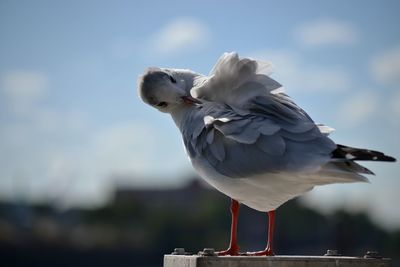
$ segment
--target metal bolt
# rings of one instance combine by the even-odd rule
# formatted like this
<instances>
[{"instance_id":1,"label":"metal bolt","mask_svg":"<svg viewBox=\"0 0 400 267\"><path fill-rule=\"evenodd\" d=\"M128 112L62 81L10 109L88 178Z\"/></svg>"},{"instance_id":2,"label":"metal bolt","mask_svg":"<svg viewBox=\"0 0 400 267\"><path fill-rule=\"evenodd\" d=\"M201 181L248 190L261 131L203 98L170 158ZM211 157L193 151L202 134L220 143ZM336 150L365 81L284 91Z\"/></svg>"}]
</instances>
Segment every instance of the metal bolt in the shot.
<instances>
[{"instance_id":1,"label":"metal bolt","mask_svg":"<svg viewBox=\"0 0 400 267\"><path fill-rule=\"evenodd\" d=\"M380 259L383 257L376 251L367 251L365 255L364 254L364 258L376 259Z\"/></svg>"},{"instance_id":2,"label":"metal bolt","mask_svg":"<svg viewBox=\"0 0 400 267\"><path fill-rule=\"evenodd\" d=\"M332 250L328 249L325 255L324 253L324 256L340 256L340 253L339 255L338 250Z\"/></svg>"},{"instance_id":3,"label":"metal bolt","mask_svg":"<svg viewBox=\"0 0 400 267\"><path fill-rule=\"evenodd\" d=\"M200 252L200 255L205 256L216 256L216 254L214 248L204 248L202 252Z\"/></svg>"},{"instance_id":4,"label":"metal bolt","mask_svg":"<svg viewBox=\"0 0 400 267\"><path fill-rule=\"evenodd\" d=\"M185 249L183 248L176 248L175 248L173 253L172 251L172 255L185 255Z\"/></svg>"}]
</instances>

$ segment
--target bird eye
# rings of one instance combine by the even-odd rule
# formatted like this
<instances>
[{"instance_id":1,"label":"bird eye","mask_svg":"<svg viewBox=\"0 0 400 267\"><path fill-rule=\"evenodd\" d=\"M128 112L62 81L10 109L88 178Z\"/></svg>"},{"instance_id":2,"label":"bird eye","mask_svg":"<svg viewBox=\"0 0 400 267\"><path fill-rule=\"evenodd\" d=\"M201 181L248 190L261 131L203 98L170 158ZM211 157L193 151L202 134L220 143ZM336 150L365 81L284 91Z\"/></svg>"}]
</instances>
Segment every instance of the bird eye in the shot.
<instances>
[{"instance_id":1,"label":"bird eye","mask_svg":"<svg viewBox=\"0 0 400 267\"><path fill-rule=\"evenodd\" d=\"M172 83L176 83L177 82L175 78L173 76L169 75L169 78Z\"/></svg>"},{"instance_id":2,"label":"bird eye","mask_svg":"<svg viewBox=\"0 0 400 267\"><path fill-rule=\"evenodd\" d=\"M161 107L166 107L169 105L167 103L163 101L164 102L161 102L157 104L156 105L156 106Z\"/></svg>"}]
</instances>

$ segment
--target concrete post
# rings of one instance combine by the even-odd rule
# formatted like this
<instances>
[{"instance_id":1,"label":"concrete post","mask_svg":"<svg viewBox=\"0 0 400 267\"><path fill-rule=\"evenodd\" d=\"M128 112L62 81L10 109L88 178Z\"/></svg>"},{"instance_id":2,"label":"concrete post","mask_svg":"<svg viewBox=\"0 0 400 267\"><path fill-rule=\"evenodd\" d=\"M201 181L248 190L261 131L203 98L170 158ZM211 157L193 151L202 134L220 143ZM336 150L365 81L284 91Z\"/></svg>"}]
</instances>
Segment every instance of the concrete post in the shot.
<instances>
[{"instance_id":1,"label":"concrete post","mask_svg":"<svg viewBox=\"0 0 400 267\"><path fill-rule=\"evenodd\" d=\"M164 267L267 267L347 267L390 267L390 259L386 258L368 257L367 255L363 257L331 256L248 256L216 256L209 252L199 255L164 255Z\"/></svg>"}]
</instances>

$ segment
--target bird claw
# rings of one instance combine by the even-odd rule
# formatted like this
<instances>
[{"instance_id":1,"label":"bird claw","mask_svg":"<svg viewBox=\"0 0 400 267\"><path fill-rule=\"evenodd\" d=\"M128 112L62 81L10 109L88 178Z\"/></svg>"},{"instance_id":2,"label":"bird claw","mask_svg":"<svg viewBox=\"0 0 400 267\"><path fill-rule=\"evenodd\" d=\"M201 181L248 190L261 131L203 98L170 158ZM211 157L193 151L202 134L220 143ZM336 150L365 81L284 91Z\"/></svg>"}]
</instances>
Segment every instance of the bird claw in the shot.
<instances>
[{"instance_id":1,"label":"bird claw","mask_svg":"<svg viewBox=\"0 0 400 267\"><path fill-rule=\"evenodd\" d=\"M266 249L262 251L252 252L248 252L247 251L246 256L274 256L274 254L272 250L270 249Z\"/></svg>"},{"instance_id":2,"label":"bird claw","mask_svg":"<svg viewBox=\"0 0 400 267\"><path fill-rule=\"evenodd\" d=\"M216 252L217 255L220 256L228 256L228 255L232 256L236 256L240 255L239 248L240 247L229 247L227 250L221 251Z\"/></svg>"}]
</instances>

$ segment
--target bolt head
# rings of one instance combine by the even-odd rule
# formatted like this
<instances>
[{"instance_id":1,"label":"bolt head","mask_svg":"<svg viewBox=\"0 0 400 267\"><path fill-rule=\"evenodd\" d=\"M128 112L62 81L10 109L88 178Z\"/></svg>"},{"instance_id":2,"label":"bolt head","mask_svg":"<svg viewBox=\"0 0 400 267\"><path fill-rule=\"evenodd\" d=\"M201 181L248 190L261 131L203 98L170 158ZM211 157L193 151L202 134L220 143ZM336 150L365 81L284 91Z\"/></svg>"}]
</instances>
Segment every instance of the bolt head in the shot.
<instances>
[{"instance_id":1,"label":"bolt head","mask_svg":"<svg viewBox=\"0 0 400 267\"><path fill-rule=\"evenodd\" d=\"M213 248L204 248L203 251L200 252L200 255L205 256L216 256L215 249Z\"/></svg>"},{"instance_id":2,"label":"bolt head","mask_svg":"<svg viewBox=\"0 0 400 267\"><path fill-rule=\"evenodd\" d=\"M172 255L185 255L185 249L183 248L176 248L175 248L173 253L172 251Z\"/></svg>"},{"instance_id":3,"label":"bolt head","mask_svg":"<svg viewBox=\"0 0 400 267\"><path fill-rule=\"evenodd\" d=\"M324 256L340 256L340 253L339 255L338 250L332 250L328 249L325 255L324 253Z\"/></svg>"},{"instance_id":4,"label":"bolt head","mask_svg":"<svg viewBox=\"0 0 400 267\"><path fill-rule=\"evenodd\" d=\"M376 251L367 251L365 255L364 254L364 258L379 259L383 257Z\"/></svg>"}]
</instances>

